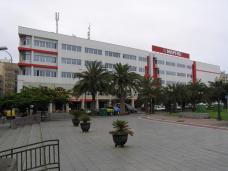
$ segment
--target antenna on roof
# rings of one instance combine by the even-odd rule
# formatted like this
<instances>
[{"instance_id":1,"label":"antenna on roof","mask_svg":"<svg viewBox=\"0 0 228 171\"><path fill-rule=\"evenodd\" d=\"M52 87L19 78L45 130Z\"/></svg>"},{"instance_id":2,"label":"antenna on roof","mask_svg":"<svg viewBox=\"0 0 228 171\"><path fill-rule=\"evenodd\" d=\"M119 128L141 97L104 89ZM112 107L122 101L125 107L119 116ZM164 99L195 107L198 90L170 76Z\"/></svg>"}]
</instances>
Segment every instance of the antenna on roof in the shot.
<instances>
[{"instance_id":1,"label":"antenna on roof","mask_svg":"<svg viewBox=\"0 0 228 171\"><path fill-rule=\"evenodd\" d=\"M90 40L90 35L91 29L91 25L89 24L87 36L88 36L87 39Z\"/></svg>"},{"instance_id":2,"label":"antenna on roof","mask_svg":"<svg viewBox=\"0 0 228 171\"><path fill-rule=\"evenodd\" d=\"M55 16L56 24L56 32L58 35L58 26L59 16L59 12L55 12Z\"/></svg>"}]
</instances>

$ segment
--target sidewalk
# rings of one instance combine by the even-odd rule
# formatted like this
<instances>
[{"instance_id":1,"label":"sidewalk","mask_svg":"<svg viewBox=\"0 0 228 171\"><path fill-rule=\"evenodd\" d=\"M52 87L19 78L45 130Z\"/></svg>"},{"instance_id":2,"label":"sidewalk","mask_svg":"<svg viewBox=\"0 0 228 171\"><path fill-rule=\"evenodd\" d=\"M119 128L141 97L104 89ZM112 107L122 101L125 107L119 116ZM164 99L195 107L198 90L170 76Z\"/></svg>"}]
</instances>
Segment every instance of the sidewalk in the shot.
<instances>
[{"instance_id":1,"label":"sidewalk","mask_svg":"<svg viewBox=\"0 0 228 171\"><path fill-rule=\"evenodd\" d=\"M215 119L196 119L186 118L175 116L171 116L164 112L165 113L148 114L143 117L145 119L153 120L163 122L175 123L177 124L188 125L195 126L204 127L217 129L228 130L228 121L219 121Z\"/></svg>"}]
</instances>

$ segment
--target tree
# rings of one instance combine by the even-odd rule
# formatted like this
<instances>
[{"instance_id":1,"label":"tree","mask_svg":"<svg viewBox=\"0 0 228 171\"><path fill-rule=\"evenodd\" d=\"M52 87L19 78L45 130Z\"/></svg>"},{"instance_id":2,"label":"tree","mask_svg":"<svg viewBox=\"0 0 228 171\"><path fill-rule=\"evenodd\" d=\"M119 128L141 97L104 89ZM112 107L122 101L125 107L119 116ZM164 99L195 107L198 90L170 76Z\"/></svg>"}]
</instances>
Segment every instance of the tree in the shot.
<instances>
[{"instance_id":1,"label":"tree","mask_svg":"<svg viewBox=\"0 0 228 171\"><path fill-rule=\"evenodd\" d=\"M199 80L198 79L195 83L191 82L188 83L188 89L190 93L189 92L190 96L190 99L191 103L193 106L192 110L195 111L196 109L196 104L200 102L205 99L205 93L207 89L206 85Z\"/></svg>"},{"instance_id":2,"label":"tree","mask_svg":"<svg viewBox=\"0 0 228 171\"><path fill-rule=\"evenodd\" d=\"M159 97L160 93L160 89L161 89L160 85L160 81L158 79L154 80L151 78L143 78L141 84L139 91L139 100L143 102L144 105L147 110L145 110L151 113L154 113L154 108L155 100ZM148 105L149 103L150 105L150 106ZM150 110L147 109L149 108Z\"/></svg>"},{"instance_id":3,"label":"tree","mask_svg":"<svg viewBox=\"0 0 228 171\"><path fill-rule=\"evenodd\" d=\"M209 82L211 90L212 90L212 98L218 102L218 109L217 120L222 120L221 116L220 101L225 98L226 92L224 88L224 85L222 81L216 81L214 82Z\"/></svg>"},{"instance_id":4,"label":"tree","mask_svg":"<svg viewBox=\"0 0 228 171\"><path fill-rule=\"evenodd\" d=\"M86 71L80 72L82 73L75 73L75 77L79 79L79 80L75 85L73 89L73 94L77 96L79 96L87 92L90 92L92 96L92 101L93 105L92 106L94 110L95 108L95 99L97 92L102 92L106 91L108 83L109 83L110 73L104 68L103 67L101 62L94 61L86 65Z\"/></svg>"},{"instance_id":5,"label":"tree","mask_svg":"<svg viewBox=\"0 0 228 171\"><path fill-rule=\"evenodd\" d=\"M128 94L131 94L133 90L134 91L138 91L139 87L142 77L140 75L130 71L130 67L128 64L122 65L121 63L117 63L114 67L114 70L112 76L112 80L111 84L113 88L113 92L119 99L120 97L120 102L121 114L124 114L125 112L125 99L127 98Z\"/></svg>"}]
</instances>

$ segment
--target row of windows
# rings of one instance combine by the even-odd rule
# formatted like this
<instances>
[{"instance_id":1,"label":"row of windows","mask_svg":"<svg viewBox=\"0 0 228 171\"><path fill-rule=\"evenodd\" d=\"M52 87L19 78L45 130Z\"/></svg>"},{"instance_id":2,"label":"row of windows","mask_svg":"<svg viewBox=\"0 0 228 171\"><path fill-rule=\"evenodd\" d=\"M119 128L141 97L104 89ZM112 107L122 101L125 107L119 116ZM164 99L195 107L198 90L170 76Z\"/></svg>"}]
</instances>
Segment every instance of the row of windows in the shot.
<instances>
[{"instance_id":1,"label":"row of windows","mask_svg":"<svg viewBox=\"0 0 228 171\"><path fill-rule=\"evenodd\" d=\"M105 56L108 56L113 57L111 56L116 57L120 57L120 53L109 51L105 51Z\"/></svg>"},{"instance_id":2,"label":"row of windows","mask_svg":"<svg viewBox=\"0 0 228 171\"><path fill-rule=\"evenodd\" d=\"M43 47L48 48L57 49L57 43L55 42L50 41L46 40L41 40L35 39L34 42L34 46Z\"/></svg>"},{"instance_id":3,"label":"row of windows","mask_svg":"<svg viewBox=\"0 0 228 171\"><path fill-rule=\"evenodd\" d=\"M75 73L71 72L62 72L61 75L63 78L74 78Z\"/></svg>"},{"instance_id":4,"label":"row of windows","mask_svg":"<svg viewBox=\"0 0 228 171\"><path fill-rule=\"evenodd\" d=\"M170 71L166 71L166 75L169 75L176 76L176 72Z\"/></svg>"},{"instance_id":5,"label":"row of windows","mask_svg":"<svg viewBox=\"0 0 228 171\"><path fill-rule=\"evenodd\" d=\"M62 63L65 64L70 64L77 65L81 65L81 59L77 59L67 58L62 58Z\"/></svg>"},{"instance_id":6,"label":"row of windows","mask_svg":"<svg viewBox=\"0 0 228 171\"><path fill-rule=\"evenodd\" d=\"M184 73L176 72L178 73L171 71L167 71L166 70L166 75L176 76L185 77L186 77L186 74ZM159 74L164 74L165 72L165 71L161 70L159 70ZM187 78L192 78L192 74L187 74Z\"/></svg>"},{"instance_id":7,"label":"row of windows","mask_svg":"<svg viewBox=\"0 0 228 171\"><path fill-rule=\"evenodd\" d=\"M177 76L184 77L186 77L186 74L184 73L179 73L178 71Z\"/></svg>"},{"instance_id":8,"label":"row of windows","mask_svg":"<svg viewBox=\"0 0 228 171\"><path fill-rule=\"evenodd\" d=\"M56 57L49 56L38 54L34 54L34 61L45 62L52 63L56 63Z\"/></svg>"},{"instance_id":9,"label":"row of windows","mask_svg":"<svg viewBox=\"0 0 228 171\"><path fill-rule=\"evenodd\" d=\"M147 58L146 57L142 57L140 56L138 57L139 61L147 62Z\"/></svg>"},{"instance_id":10,"label":"row of windows","mask_svg":"<svg viewBox=\"0 0 228 171\"><path fill-rule=\"evenodd\" d=\"M56 77L57 73L56 75L56 71L48 70L38 69L34 69L34 76L50 77Z\"/></svg>"},{"instance_id":11,"label":"row of windows","mask_svg":"<svg viewBox=\"0 0 228 171\"><path fill-rule=\"evenodd\" d=\"M104 67L106 68L113 69L115 65L116 64L106 63L105 63Z\"/></svg>"},{"instance_id":12,"label":"row of windows","mask_svg":"<svg viewBox=\"0 0 228 171\"><path fill-rule=\"evenodd\" d=\"M133 66L130 66L129 70L132 71L137 71L137 67Z\"/></svg>"},{"instance_id":13,"label":"row of windows","mask_svg":"<svg viewBox=\"0 0 228 171\"><path fill-rule=\"evenodd\" d=\"M94 61L91 61L85 60L85 66L86 66Z\"/></svg>"},{"instance_id":14,"label":"row of windows","mask_svg":"<svg viewBox=\"0 0 228 171\"><path fill-rule=\"evenodd\" d=\"M176 66L176 64L174 62L166 61L166 63L167 66ZM157 64L164 65L165 63L165 61L163 60L161 60L157 59L156 62ZM181 68L185 68L187 66L185 64L177 63L177 67ZM192 66L191 65L187 65L188 70L189 69L192 69Z\"/></svg>"},{"instance_id":15,"label":"row of windows","mask_svg":"<svg viewBox=\"0 0 228 171\"><path fill-rule=\"evenodd\" d=\"M65 50L79 52L81 52L82 47L80 46L66 44L62 44L62 49ZM101 49L97 49L85 47L85 53L95 54L98 55L102 55L102 51ZM116 52L109 51L105 51L105 56L115 57L119 57L118 58L122 55L120 53ZM125 59L136 60L137 57L135 55L123 54L123 58ZM148 60L144 57L139 57L139 61L147 62L146 61Z\"/></svg>"},{"instance_id":16,"label":"row of windows","mask_svg":"<svg viewBox=\"0 0 228 171\"><path fill-rule=\"evenodd\" d=\"M72 45L66 44L62 44L62 49L65 50L70 51L81 52L81 48L82 50L81 46Z\"/></svg>"},{"instance_id":17,"label":"row of windows","mask_svg":"<svg viewBox=\"0 0 228 171\"><path fill-rule=\"evenodd\" d=\"M93 54L102 55L102 50L98 49L89 48L85 47L85 53L89 53Z\"/></svg>"},{"instance_id":18,"label":"row of windows","mask_svg":"<svg viewBox=\"0 0 228 171\"><path fill-rule=\"evenodd\" d=\"M123 54L123 58L125 59L136 60L136 56L135 55Z\"/></svg>"},{"instance_id":19,"label":"row of windows","mask_svg":"<svg viewBox=\"0 0 228 171\"><path fill-rule=\"evenodd\" d=\"M173 62L166 61L166 65L169 66L175 66L175 63Z\"/></svg>"},{"instance_id":20,"label":"row of windows","mask_svg":"<svg viewBox=\"0 0 228 171\"><path fill-rule=\"evenodd\" d=\"M157 64L164 65L165 61L164 63L164 60L157 60Z\"/></svg>"}]
</instances>

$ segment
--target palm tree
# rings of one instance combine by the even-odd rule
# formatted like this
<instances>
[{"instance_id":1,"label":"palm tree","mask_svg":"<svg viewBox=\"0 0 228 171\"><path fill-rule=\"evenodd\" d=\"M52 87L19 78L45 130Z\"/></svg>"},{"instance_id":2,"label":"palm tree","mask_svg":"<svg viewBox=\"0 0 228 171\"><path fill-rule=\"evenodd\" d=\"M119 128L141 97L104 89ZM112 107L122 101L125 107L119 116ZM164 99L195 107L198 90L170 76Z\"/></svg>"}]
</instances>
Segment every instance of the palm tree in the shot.
<instances>
[{"instance_id":1,"label":"palm tree","mask_svg":"<svg viewBox=\"0 0 228 171\"><path fill-rule=\"evenodd\" d=\"M222 81L220 80L221 81L209 82L211 90L212 90L212 98L218 102L218 109L217 120L222 120L221 116L220 103L221 100L224 99L224 98L226 94L224 87L224 85Z\"/></svg>"},{"instance_id":2,"label":"palm tree","mask_svg":"<svg viewBox=\"0 0 228 171\"><path fill-rule=\"evenodd\" d=\"M120 102L121 114L124 114L125 112L125 99L126 99L128 94L131 94L132 90L137 91L139 87L139 85L141 81L142 76L140 76L140 75L130 71L130 66L127 64L122 65L121 63L117 63L114 67L114 71L113 72L112 77L113 93L118 97L120 98Z\"/></svg>"},{"instance_id":3,"label":"palm tree","mask_svg":"<svg viewBox=\"0 0 228 171\"><path fill-rule=\"evenodd\" d=\"M159 97L160 93L160 89L161 89L160 85L160 81L158 79L154 80L151 78L144 78L142 81L141 86L139 92L139 100L143 102L146 109L149 108L151 109L146 111L149 111L147 112L154 113L154 109L155 99L157 99ZM150 104L150 106L147 105Z\"/></svg>"},{"instance_id":4,"label":"palm tree","mask_svg":"<svg viewBox=\"0 0 228 171\"><path fill-rule=\"evenodd\" d=\"M95 109L95 99L97 92L104 92L107 90L107 86L109 82L110 74L104 67L103 69L102 63L97 61L92 61L94 62L89 63L86 66L86 71L84 71L80 73L75 73L75 78L79 78L79 80L75 85L73 89L73 94L77 96L79 96L87 92L90 92L92 96L92 109Z\"/></svg>"},{"instance_id":5,"label":"palm tree","mask_svg":"<svg viewBox=\"0 0 228 171\"><path fill-rule=\"evenodd\" d=\"M195 111L196 109L196 103L202 102L202 101L205 97L205 93L207 86L199 80L198 79L195 83L191 82L188 83L188 89L190 93L190 99L191 103L193 106L192 110Z\"/></svg>"}]
</instances>

